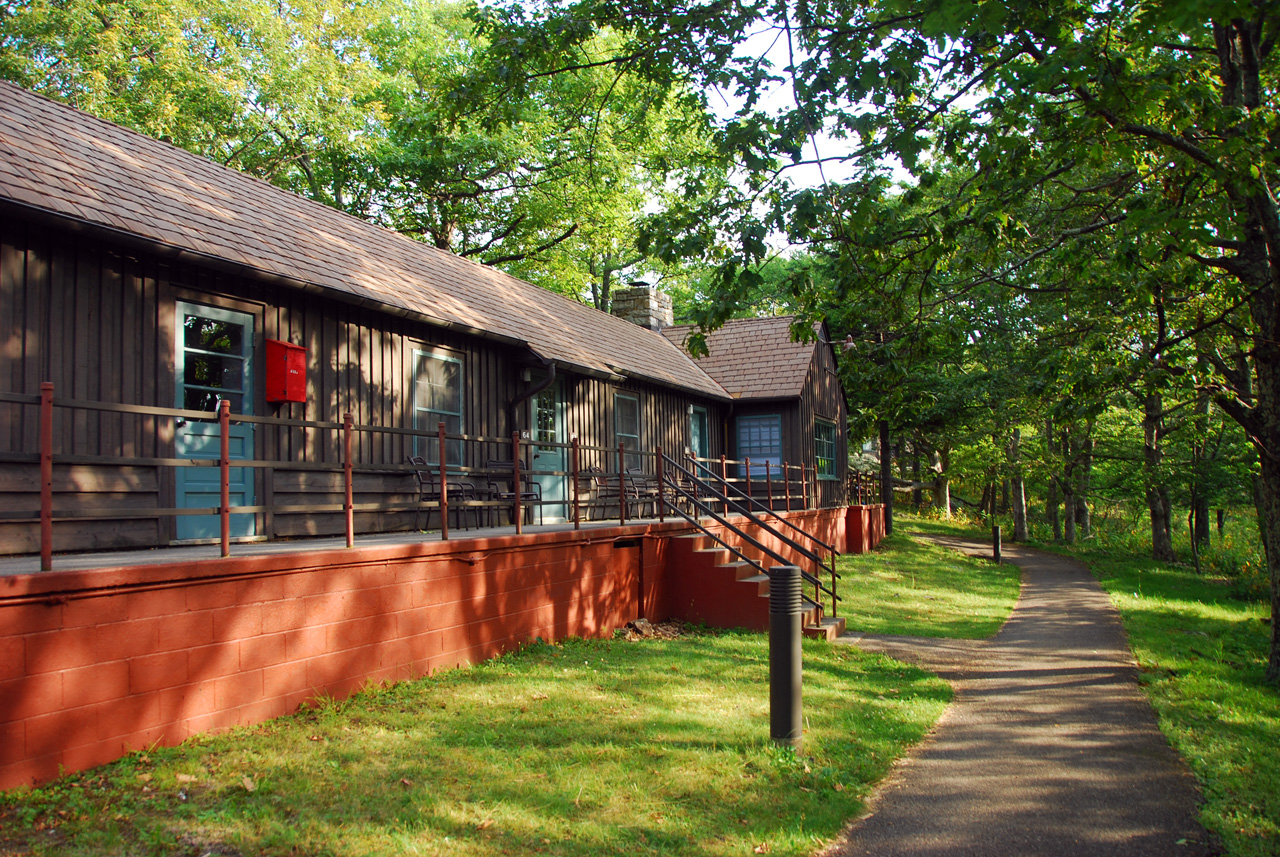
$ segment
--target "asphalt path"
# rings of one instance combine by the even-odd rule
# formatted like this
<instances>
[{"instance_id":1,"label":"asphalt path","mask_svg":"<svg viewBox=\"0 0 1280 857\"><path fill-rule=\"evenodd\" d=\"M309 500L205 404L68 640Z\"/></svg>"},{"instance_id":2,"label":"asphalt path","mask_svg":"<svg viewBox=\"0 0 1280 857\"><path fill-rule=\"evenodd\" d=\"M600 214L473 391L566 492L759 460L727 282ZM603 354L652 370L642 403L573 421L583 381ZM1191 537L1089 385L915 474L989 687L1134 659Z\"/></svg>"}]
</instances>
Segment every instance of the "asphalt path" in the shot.
<instances>
[{"instance_id":1,"label":"asphalt path","mask_svg":"<svg viewBox=\"0 0 1280 857\"><path fill-rule=\"evenodd\" d=\"M1051 554L1005 545L1002 557L1023 569L1021 593L1013 614L996 636L982 642L847 634L841 640L927 668L952 682L956 697L928 738L901 761L870 801L868 811L827 854L840 857L871 855L878 857L1095 857L1197 857L1220 854L1218 846L1196 820L1201 797L1193 777L1157 728L1154 712L1138 686L1137 670L1116 610L1085 566ZM990 555L990 545L947 537L931 537L935 542L974 554Z\"/></svg>"}]
</instances>

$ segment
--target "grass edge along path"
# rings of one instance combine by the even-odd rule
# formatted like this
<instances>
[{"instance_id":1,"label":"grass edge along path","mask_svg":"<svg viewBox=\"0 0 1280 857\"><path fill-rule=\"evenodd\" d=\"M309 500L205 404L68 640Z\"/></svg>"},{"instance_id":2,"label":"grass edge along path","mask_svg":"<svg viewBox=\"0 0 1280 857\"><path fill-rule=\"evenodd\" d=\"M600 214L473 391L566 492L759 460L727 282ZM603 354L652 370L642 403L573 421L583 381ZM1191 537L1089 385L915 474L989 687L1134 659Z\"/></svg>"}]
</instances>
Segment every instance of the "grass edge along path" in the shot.
<instances>
[{"instance_id":1,"label":"grass edge along path","mask_svg":"<svg viewBox=\"0 0 1280 857\"><path fill-rule=\"evenodd\" d=\"M839 590L842 599L838 614L845 617L849 631L875 634L967 639L982 639L993 636L1011 615L1020 591L1021 573L1018 567L967 556L954 550L914 538L917 533L977 537L969 527L909 515L895 515L895 532L885 538L879 549L871 553L840 556L836 566L842 577Z\"/></svg>"},{"instance_id":2,"label":"grass edge along path","mask_svg":"<svg viewBox=\"0 0 1280 857\"><path fill-rule=\"evenodd\" d=\"M1131 649L1139 666L1143 689L1155 709L1162 732L1195 774L1205 796L1200 822L1221 838L1230 857L1274 857L1280 853L1280 692L1264 683L1269 628L1261 621L1269 605L1234 598L1228 581L1197 576L1192 569L1160 564L1143 557L1104 552L1092 546L1033 545L1086 562L1120 612Z\"/></svg>"},{"instance_id":3,"label":"grass edge along path","mask_svg":"<svg viewBox=\"0 0 1280 857\"><path fill-rule=\"evenodd\" d=\"M839 835L896 757L926 734L951 698L947 684L921 670L826 642L806 641L804 650L806 735L802 754L778 749L768 740L767 635L703 633L671 640L568 640L556 645L540 643L480 665L366 692L253 727L129 757L39 788L0 794L0 854L381 855L489 854L628 855L812 854Z\"/></svg>"}]
</instances>

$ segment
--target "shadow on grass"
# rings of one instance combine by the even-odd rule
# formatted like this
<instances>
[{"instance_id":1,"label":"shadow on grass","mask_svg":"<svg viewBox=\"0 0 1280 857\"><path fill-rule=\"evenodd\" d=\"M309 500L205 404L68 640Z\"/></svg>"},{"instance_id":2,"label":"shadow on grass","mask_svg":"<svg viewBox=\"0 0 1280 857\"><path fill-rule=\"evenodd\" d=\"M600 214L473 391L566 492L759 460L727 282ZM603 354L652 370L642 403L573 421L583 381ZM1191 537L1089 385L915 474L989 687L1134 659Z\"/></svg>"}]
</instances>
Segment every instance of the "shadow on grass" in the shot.
<instances>
[{"instance_id":1,"label":"shadow on grass","mask_svg":"<svg viewBox=\"0 0 1280 857\"><path fill-rule=\"evenodd\" d=\"M805 647L805 745L802 755L776 748L768 739L767 639L763 635L731 634L638 643L572 640L557 646L539 644L479 666L372 691L250 729L147 754L3 799L3 821L33 853L92 854L115 849L130 853L255 854L654 854L701 855L750 853L762 844L773 854L809 854L836 836L895 757L925 734L951 696L946 684L918 670L846 647L808 641Z\"/></svg>"}]
</instances>

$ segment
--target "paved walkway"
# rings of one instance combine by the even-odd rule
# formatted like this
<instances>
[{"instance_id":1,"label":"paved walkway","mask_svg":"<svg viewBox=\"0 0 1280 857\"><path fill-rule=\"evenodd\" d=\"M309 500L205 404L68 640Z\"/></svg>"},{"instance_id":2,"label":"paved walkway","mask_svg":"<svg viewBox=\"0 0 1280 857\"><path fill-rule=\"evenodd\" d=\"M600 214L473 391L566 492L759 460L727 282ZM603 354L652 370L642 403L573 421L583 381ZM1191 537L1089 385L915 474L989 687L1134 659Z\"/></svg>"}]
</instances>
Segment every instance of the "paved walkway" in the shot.
<instances>
[{"instance_id":1,"label":"paved walkway","mask_svg":"<svg viewBox=\"0 0 1280 857\"><path fill-rule=\"evenodd\" d=\"M1138 687L1135 666L1115 609L1087 570L1076 561L1006 545L1004 557L1024 569L1021 594L1013 615L995 637L980 642L847 634L844 640L930 669L952 682L956 697L930 736L898 765L870 803L868 815L853 826L831 855L890 857L994 857L1000 855L1059 857L1197 857L1219 853L1195 817L1200 798L1194 779L1157 729L1154 713ZM937 543L990 556L990 546L941 536Z\"/></svg>"}]
</instances>

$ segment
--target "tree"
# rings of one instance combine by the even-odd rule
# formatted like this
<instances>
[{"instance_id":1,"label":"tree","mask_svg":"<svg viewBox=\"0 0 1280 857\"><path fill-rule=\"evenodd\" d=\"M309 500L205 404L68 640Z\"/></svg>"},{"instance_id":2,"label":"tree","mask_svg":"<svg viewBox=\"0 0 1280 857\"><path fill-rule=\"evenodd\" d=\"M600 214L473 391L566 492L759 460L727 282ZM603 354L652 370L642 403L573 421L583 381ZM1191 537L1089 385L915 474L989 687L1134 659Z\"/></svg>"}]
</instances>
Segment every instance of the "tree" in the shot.
<instances>
[{"instance_id":1,"label":"tree","mask_svg":"<svg viewBox=\"0 0 1280 857\"><path fill-rule=\"evenodd\" d=\"M1267 677L1280 684L1280 275L1280 208L1271 190L1280 175L1280 116L1271 100L1279 82L1275 43L1280 14L1267 4L1216 0L1195 4L997 2L993 0L790 4L787 0L670 10L645 3L551 3L542 22L506 9L493 12L487 26L508 49L508 69L552 69L571 56L577 34L607 23L630 34L615 58L666 79L675 76L744 92L744 110L724 127L720 141L758 174L801 160L804 144L819 128L850 142L841 157L863 166L863 179L843 187L774 196L773 220L837 244L865 227L855 189L874 194L879 157L892 154L924 184L933 176L926 152L971 167L975 179L935 226L942 236L966 233L976 239L962 248L972 284L1007 282L1010 274L1033 262L1070 257L1122 224L1149 246L1211 272L1212 297L1232 311L1245 308L1243 364L1226 355L1206 384L1219 406L1243 427L1260 454L1259 506L1272 581L1272 644ZM781 29L796 50L782 72L791 80L795 108L762 117L755 98L770 70L740 50L752 25L762 19ZM756 253L750 224L739 223L736 256L725 268L727 285ZM1044 191L1061 191L1030 221L1012 223L1006 211ZM1143 261L1114 256L1119 283Z\"/></svg>"}]
</instances>

